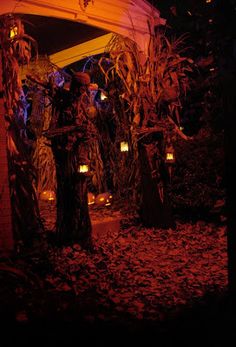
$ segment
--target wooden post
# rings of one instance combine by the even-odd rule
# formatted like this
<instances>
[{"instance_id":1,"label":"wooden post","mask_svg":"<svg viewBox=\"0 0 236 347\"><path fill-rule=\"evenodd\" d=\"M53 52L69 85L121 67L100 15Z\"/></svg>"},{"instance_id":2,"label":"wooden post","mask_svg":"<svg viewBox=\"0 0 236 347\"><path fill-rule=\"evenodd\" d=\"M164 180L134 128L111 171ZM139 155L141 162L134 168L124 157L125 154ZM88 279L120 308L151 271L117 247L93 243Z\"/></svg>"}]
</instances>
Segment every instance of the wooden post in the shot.
<instances>
[{"instance_id":1,"label":"wooden post","mask_svg":"<svg viewBox=\"0 0 236 347\"><path fill-rule=\"evenodd\" d=\"M5 122L4 117L5 112L3 95L2 70L2 53L0 49L0 256L7 255L13 250L14 244L13 238L12 219L12 214L10 196L9 181L8 162L7 153L6 130Z\"/></svg>"}]
</instances>

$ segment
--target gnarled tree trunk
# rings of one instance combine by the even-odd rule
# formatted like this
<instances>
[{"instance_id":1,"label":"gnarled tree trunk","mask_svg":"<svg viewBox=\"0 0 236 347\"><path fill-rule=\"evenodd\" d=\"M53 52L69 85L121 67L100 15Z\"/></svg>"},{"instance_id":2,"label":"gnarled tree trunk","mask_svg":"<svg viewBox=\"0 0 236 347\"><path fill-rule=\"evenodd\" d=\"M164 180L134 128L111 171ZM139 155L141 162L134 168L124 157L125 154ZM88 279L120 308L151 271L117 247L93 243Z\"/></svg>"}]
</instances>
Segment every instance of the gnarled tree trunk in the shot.
<instances>
[{"instance_id":1,"label":"gnarled tree trunk","mask_svg":"<svg viewBox=\"0 0 236 347\"><path fill-rule=\"evenodd\" d=\"M147 227L155 227L167 229L175 226L175 224L168 199L166 190L169 179L167 169L160 154L160 144L157 143L152 139L150 143L146 144L142 141L138 146L140 169L140 200L139 204L140 208L139 214L143 224Z\"/></svg>"},{"instance_id":2,"label":"gnarled tree trunk","mask_svg":"<svg viewBox=\"0 0 236 347\"><path fill-rule=\"evenodd\" d=\"M88 208L87 193L87 181L86 177L78 174L75 169L73 163L74 158L73 153L64 149L59 150L57 145L52 145L56 165L57 179L57 242L60 246L77 242L86 247L90 245L91 239L91 225Z\"/></svg>"}]
</instances>

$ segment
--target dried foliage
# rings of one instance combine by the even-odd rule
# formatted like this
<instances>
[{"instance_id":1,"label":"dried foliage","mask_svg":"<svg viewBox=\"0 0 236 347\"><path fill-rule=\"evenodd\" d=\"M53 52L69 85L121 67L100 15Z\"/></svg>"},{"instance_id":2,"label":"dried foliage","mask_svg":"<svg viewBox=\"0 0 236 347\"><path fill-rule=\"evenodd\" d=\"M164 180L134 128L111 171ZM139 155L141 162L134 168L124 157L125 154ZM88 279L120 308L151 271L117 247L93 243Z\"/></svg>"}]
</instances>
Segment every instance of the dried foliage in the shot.
<instances>
[{"instance_id":1,"label":"dried foliage","mask_svg":"<svg viewBox=\"0 0 236 347\"><path fill-rule=\"evenodd\" d=\"M99 65L109 90L111 85L115 85L117 92L112 94L109 91L109 96L113 98L113 106L115 122L121 136L128 138L131 144L131 156L132 160L129 165L129 172L127 181L133 189L133 198L139 205L140 197L140 179L141 175L139 163L139 155L138 143L151 134L159 133L163 134L164 143L176 133L184 139L189 139L180 129L180 118L181 100L185 96L189 86L189 75L192 71L193 61L186 57L180 56L184 40L184 36L171 42L164 34L163 31L159 30L155 32L150 29L150 40L147 55L140 51L135 42L127 38L118 35L114 35L107 48L108 55L103 56L99 61ZM162 152L164 146L158 149ZM119 172L124 172L124 167Z\"/></svg>"},{"instance_id":2,"label":"dried foliage","mask_svg":"<svg viewBox=\"0 0 236 347\"><path fill-rule=\"evenodd\" d=\"M37 171L37 180L36 187L37 193L47 190L56 191L56 175L54 158L52 152L50 143L46 137L42 136L36 140L35 149L33 155L33 159L32 157L34 167Z\"/></svg>"},{"instance_id":3,"label":"dried foliage","mask_svg":"<svg viewBox=\"0 0 236 347\"><path fill-rule=\"evenodd\" d=\"M99 141L95 140L94 141L90 141L89 146L90 167L91 173L91 190L96 190L96 192L101 193L107 191L107 186L105 178L104 169L104 164L101 155L101 153L99 145Z\"/></svg>"},{"instance_id":4,"label":"dried foliage","mask_svg":"<svg viewBox=\"0 0 236 347\"><path fill-rule=\"evenodd\" d=\"M20 19L11 15L1 17L0 39L1 43L4 68L3 81L5 93L6 105L7 137L7 145L9 157L9 171L11 198L12 202L15 238L18 242L19 246L27 247L31 246L35 242L37 243L42 241L42 227L39 217L39 212L36 195L33 186L33 182L35 178L35 171L30 161L26 144L23 140L24 129L24 125L20 116L24 107L20 97L22 92L22 86L19 72L21 64L28 64L31 57L31 51L32 45L36 47L35 41L24 32L24 27Z\"/></svg>"},{"instance_id":5,"label":"dried foliage","mask_svg":"<svg viewBox=\"0 0 236 347\"><path fill-rule=\"evenodd\" d=\"M37 171L37 178L36 189L38 193L42 192L44 190L49 190L56 191L56 174L54 158L51 147L51 141L46 138L43 134L43 132L49 129L52 116L52 107L50 98L45 94L45 90L37 86L32 86L31 92L32 96L32 110L29 119L30 124L29 126L31 131L35 136L34 150L33 151L32 158L33 164ZM46 70L51 66L47 63L47 59L42 60L39 66L35 63L30 70L34 77L42 76L44 83L49 82L49 77L50 69ZM45 62L45 64L41 63Z\"/></svg>"},{"instance_id":6,"label":"dried foliage","mask_svg":"<svg viewBox=\"0 0 236 347\"><path fill-rule=\"evenodd\" d=\"M35 142L33 146L32 160L37 172L37 179L36 186L37 194L45 190L49 190L56 191L56 174L54 158L51 147L51 141L46 138L43 134L43 132L49 129L52 117L52 111L51 98L48 94L48 90L44 88L54 83L54 79L58 76L55 74L56 67L52 64L47 56L39 56L37 60L32 60L28 66L23 68L22 77L25 77L28 84L29 89L28 93L32 100L32 110L29 116L29 124L28 126L35 137ZM39 80L41 84L33 82ZM27 77L30 76L30 81ZM58 75L60 75L59 71Z\"/></svg>"},{"instance_id":7,"label":"dried foliage","mask_svg":"<svg viewBox=\"0 0 236 347\"><path fill-rule=\"evenodd\" d=\"M94 319L98 318L103 319L116 318L120 313L127 314L136 319L149 319L153 320L167 318L169 314L175 313L182 309L185 305L190 306L211 291L225 291L227 283L227 274L226 265L227 261L225 227L218 227L214 224L208 225L202 222L194 224L178 224L176 230L165 230L145 229L138 226L131 226L127 228L106 233L101 230L94 236L95 242L95 252L91 254L83 250L77 245L64 248L59 254L52 251L51 258L54 265L54 271L47 276L46 280L50 289L56 293L61 292L70 293L76 297L78 301L82 300L90 303L85 310L85 320L88 314ZM95 310L99 305L99 313ZM113 317L108 315L113 313Z\"/></svg>"},{"instance_id":8,"label":"dried foliage","mask_svg":"<svg viewBox=\"0 0 236 347\"><path fill-rule=\"evenodd\" d=\"M15 120L9 118L8 136L8 140L13 141L9 144L13 146L9 152L9 166L10 186L12 207L13 211L14 231L15 240L18 241L19 245L28 247L32 246L32 240L39 242L41 238L42 226L40 221L38 203L34 187L34 182L36 178L36 172L30 161L29 157L24 144L21 139L19 126ZM14 153L12 150L14 147Z\"/></svg>"},{"instance_id":9,"label":"dried foliage","mask_svg":"<svg viewBox=\"0 0 236 347\"><path fill-rule=\"evenodd\" d=\"M37 48L36 41L31 37L24 32L24 25L20 19L11 15L6 15L1 17L0 41L1 41L2 50L4 65L4 83L6 95L6 105L8 113L14 111L18 109L19 100L19 96L21 93L21 83L20 76L19 72L21 64L28 64L31 58L32 47L34 47L37 53ZM15 31L15 35L11 37L11 30Z\"/></svg>"},{"instance_id":10,"label":"dried foliage","mask_svg":"<svg viewBox=\"0 0 236 347\"><path fill-rule=\"evenodd\" d=\"M105 190L109 190L116 194L116 198L120 198L126 196L128 196L130 187L129 181L130 175L131 153L133 148L129 148L129 152L120 152L120 141L129 141L129 130L125 122L124 106L122 101L117 96L120 90L114 86L111 85L109 89L109 93L114 95L108 99L108 100L98 104L98 113L96 119L96 126L98 130L98 134L97 135L100 154L103 164L103 170L100 174L103 178L103 186Z\"/></svg>"},{"instance_id":11,"label":"dried foliage","mask_svg":"<svg viewBox=\"0 0 236 347\"><path fill-rule=\"evenodd\" d=\"M121 96L128 101L130 107L133 112L133 117L129 121L140 127L144 127L157 125L159 121L164 119L169 115L178 126L180 121L179 110L181 106L181 99L186 93L189 87L189 78L188 73L192 71L192 67L193 61L186 57L182 57L180 53L184 38L180 38L172 42L160 31L151 35L147 56L140 52L135 42L127 38L115 35L110 42L107 48L111 58L102 57L99 63L101 69L105 76L107 82L114 79L117 74L124 84L124 94Z\"/></svg>"},{"instance_id":12,"label":"dried foliage","mask_svg":"<svg viewBox=\"0 0 236 347\"><path fill-rule=\"evenodd\" d=\"M30 61L27 65L22 66L20 70L21 78L22 79L26 79L28 74L37 80L41 81L46 84L49 80L50 74L51 74L55 71L55 67L54 64L52 64L47 56L40 55Z\"/></svg>"}]
</instances>

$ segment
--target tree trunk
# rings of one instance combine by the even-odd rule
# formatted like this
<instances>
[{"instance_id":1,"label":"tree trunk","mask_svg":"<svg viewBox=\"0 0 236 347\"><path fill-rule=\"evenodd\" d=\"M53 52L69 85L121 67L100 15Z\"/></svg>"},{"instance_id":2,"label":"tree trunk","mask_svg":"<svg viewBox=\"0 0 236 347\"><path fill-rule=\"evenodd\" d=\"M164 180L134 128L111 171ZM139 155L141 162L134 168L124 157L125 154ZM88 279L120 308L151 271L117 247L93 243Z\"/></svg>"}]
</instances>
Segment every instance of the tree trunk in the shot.
<instances>
[{"instance_id":1,"label":"tree trunk","mask_svg":"<svg viewBox=\"0 0 236 347\"><path fill-rule=\"evenodd\" d=\"M78 242L84 247L88 247L91 242L91 224L89 214L87 196L87 180L85 176L80 176L74 168L73 166L74 152L63 150L64 149L59 150L56 144L52 146L55 159L57 176L57 243L60 245L64 245Z\"/></svg>"},{"instance_id":2,"label":"tree trunk","mask_svg":"<svg viewBox=\"0 0 236 347\"><path fill-rule=\"evenodd\" d=\"M150 157L147 149L144 144L139 144L140 176L141 174L140 189L140 193L141 198L140 205L140 216L143 224L147 227L154 227L167 229L175 226L175 225L168 200L166 192L166 181L165 177L162 177L162 172L159 172L164 169L160 167L156 167L156 175L152 176L153 168L150 164Z\"/></svg>"},{"instance_id":3,"label":"tree trunk","mask_svg":"<svg viewBox=\"0 0 236 347\"><path fill-rule=\"evenodd\" d=\"M87 180L86 176L81 175L77 174L75 177L75 181L74 188L75 186L74 205L74 214L75 218L74 223L75 234L76 232L75 239L85 248L89 248L91 245L91 232L92 228L89 214L88 203Z\"/></svg>"},{"instance_id":4,"label":"tree trunk","mask_svg":"<svg viewBox=\"0 0 236 347\"><path fill-rule=\"evenodd\" d=\"M14 246L12 224L12 214L10 198L9 180L8 163L7 152L6 133L5 122L4 118L5 112L3 95L2 74L2 60L1 49L0 52L0 163L1 167L0 184L0 255L5 254L9 254L13 250Z\"/></svg>"}]
</instances>

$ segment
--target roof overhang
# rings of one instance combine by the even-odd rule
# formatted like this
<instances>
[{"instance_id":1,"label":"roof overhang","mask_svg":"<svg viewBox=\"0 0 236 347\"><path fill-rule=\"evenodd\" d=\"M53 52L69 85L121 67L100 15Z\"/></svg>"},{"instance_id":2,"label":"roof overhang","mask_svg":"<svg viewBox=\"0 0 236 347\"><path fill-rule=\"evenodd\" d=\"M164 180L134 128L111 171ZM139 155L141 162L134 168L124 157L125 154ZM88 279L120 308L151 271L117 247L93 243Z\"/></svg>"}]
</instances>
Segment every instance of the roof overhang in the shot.
<instances>
[{"instance_id":1,"label":"roof overhang","mask_svg":"<svg viewBox=\"0 0 236 347\"><path fill-rule=\"evenodd\" d=\"M61 51L57 53L53 54L49 56L51 62L61 68L62 68L73 63L81 60L85 58L93 55L102 54L105 50L106 47L111 39L113 34L109 33L107 34L99 37L95 39L90 40L83 43Z\"/></svg>"},{"instance_id":2,"label":"roof overhang","mask_svg":"<svg viewBox=\"0 0 236 347\"><path fill-rule=\"evenodd\" d=\"M42 16L60 19L85 24L98 29L102 29L108 33L92 39L86 39L86 41L74 46L51 55L51 58L54 63L62 67L90 55L102 53L110 38L112 33L123 35L135 41L143 52L147 52L150 35L150 30L156 25L161 25L165 24L165 20L161 18L158 10L145 0L137 0L133 1L129 0L97 0L89 1L86 8L83 7L84 0L1 0L0 11L0 15L9 13L18 14L24 14Z\"/></svg>"}]
</instances>

